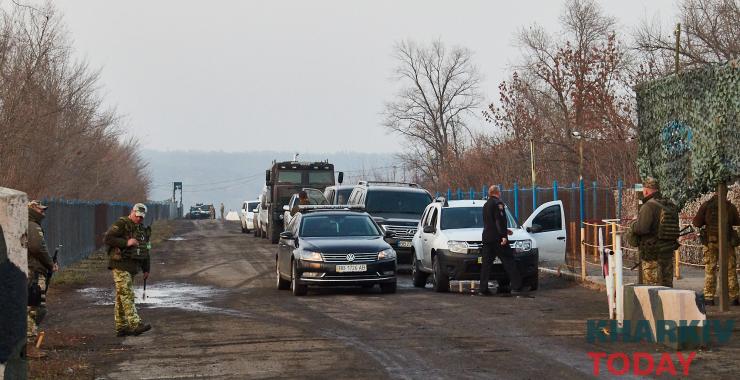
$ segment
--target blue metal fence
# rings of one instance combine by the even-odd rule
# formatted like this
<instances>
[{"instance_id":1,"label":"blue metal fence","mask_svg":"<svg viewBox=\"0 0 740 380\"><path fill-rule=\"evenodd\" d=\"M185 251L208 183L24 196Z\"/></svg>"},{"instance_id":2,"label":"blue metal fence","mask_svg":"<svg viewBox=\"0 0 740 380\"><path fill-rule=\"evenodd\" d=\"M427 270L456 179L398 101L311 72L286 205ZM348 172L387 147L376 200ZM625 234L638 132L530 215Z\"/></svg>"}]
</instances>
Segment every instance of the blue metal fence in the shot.
<instances>
[{"instance_id":1,"label":"blue metal fence","mask_svg":"<svg viewBox=\"0 0 740 380\"><path fill-rule=\"evenodd\" d=\"M91 253L103 246L103 236L107 229L116 219L129 213L133 204L118 202L86 201L57 199L49 199L42 202L49 206L43 224L47 244L51 253L59 244L63 245L59 258L59 262L62 267L67 266L88 257ZM175 219L178 215L177 204L167 201L164 202L146 202L148 210L144 223L148 225L158 219Z\"/></svg>"}]
</instances>

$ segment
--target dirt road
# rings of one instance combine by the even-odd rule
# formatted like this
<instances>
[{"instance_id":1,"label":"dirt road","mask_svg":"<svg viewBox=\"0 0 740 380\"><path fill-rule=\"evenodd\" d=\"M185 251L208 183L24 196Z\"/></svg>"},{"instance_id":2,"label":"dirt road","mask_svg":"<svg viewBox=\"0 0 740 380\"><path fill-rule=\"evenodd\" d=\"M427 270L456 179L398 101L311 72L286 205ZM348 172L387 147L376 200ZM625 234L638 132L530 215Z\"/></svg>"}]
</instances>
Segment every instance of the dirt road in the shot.
<instances>
[{"instance_id":1,"label":"dirt road","mask_svg":"<svg viewBox=\"0 0 740 380\"><path fill-rule=\"evenodd\" d=\"M478 297L460 293L438 294L427 289L414 289L407 274L400 277L398 294L381 295L378 289L347 289L310 291L307 297L297 297L275 288L274 245L241 232L237 223L207 220L176 222L176 239L155 247L146 301L139 305L140 315L153 325L153 330L139 337L115 338L113 330L112 284L109 273L98 273L91 283L82 288L62 288L51 294L48 321L50 361L82 361L86 364L67 370L70 377L119 379L232 378L397 378L401 379L592 378L593 364L587 352L648 351L657 356L664 350L654 345L592 344L586 343L586 319L607 319L605 295L555 277L543 277L533 298ZM736 374L740 347L735 337L730 345L710 352L699 352L690 376L719 378ZM141 276L136 277L137 299L141 301Z\"/></svg>"}]
</instances>

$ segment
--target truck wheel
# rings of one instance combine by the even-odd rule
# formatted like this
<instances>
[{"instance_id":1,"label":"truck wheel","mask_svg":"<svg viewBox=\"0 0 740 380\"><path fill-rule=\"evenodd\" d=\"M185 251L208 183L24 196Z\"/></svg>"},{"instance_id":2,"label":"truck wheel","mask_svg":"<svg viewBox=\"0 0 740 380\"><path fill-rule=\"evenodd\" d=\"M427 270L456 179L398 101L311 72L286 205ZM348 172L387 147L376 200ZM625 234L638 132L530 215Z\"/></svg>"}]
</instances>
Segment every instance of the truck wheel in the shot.
<instances>
[{"instance_id":1,"label":"truck wheel","mask_svg":"<svg viewBox=\"0 0 740 380\"><path fill-rule=\"evenodd\" d=\"M278 228L272 224L271 223L270 228L269 237L272 244L277 244L279 241L279 236L280 232Z\"/></svg>"},{"instance_id":2,"label":"truck wheel","mask_svg":"<svg viewBox=\"0 0 740 380\"><path fill-rule=\"evenodd\" d=\"M433 288L435 292L449 292L449 277L444 273L442 271L441 265L437 257L433 257Z\"/></svg>"},{"instance_id":3,"label":"truck wheel","mask_svg":"<svg viewBox=\"0 0 740 380\"><path fill-rule=\"evenodd\" d=\"M426 286L426 282L429 274L421 271L419 262L417 260L415 252L413 258L412 271L412 278L413 286L419 288L423 288Z\"/></svg>"},{"instance_id":4,"label":"truck wheel","mask_svg":"<svg viewBox=\"0 0 740 380\"><path fill-rule=\"evenodd\" d=\"M396 293L397 287L397 283L395 280L394 282L388 283L381 283L380 285L381 293L386 294Z\"/></svg>"},{"instance_id":5,"label":"truck wheel","mask_svg":"<svg viewBox=\"0 0 740 380\"><path fill-rule=\"evenodd\" d=\"M293 260L291 270L291 279L290 286L293 296L305 296L307 293L307 285L302 285L298 283L297 276L297 270L295 261Z\"/></svg>"}]
</instances>

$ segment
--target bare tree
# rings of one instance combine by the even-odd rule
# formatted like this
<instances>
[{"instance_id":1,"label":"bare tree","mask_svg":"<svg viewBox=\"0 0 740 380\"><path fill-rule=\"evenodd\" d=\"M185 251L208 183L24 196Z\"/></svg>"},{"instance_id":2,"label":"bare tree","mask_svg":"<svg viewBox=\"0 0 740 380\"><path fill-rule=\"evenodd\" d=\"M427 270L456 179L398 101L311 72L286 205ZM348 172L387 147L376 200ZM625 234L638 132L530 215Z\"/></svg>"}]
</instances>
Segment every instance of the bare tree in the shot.
<instances>
[{"instance_id":1,"label":"bare tree","mask_svg":"<svg viewBox=\"0 0 740 380\"><path fill-rule=\"evenodd\" d=\"M622 162L629 162L633 167L635 148L630 139L634 134L634 117L629 79L629 62L614 30L616 23L614 19L603 14L598 6L591 0L571 0L566 3L561 19L562 32L558 34L550 34L537 25L520 30L517 38L523 53L523 62L516 66L511 78L499 86L500 101L490 105L485 115L505 138L498 145L517 148L510 153L529 163L530 141L534 142L536 159L542 180L577 178L579 160L578 141L571 136L575 131L585 138L583 177L606 182L621 178L629 180L637 173ZM519 175L528 179L528 170Z\"/></svg>"},{"instance_id":2,"label":"bare tree","mask_svg":"<svg viewBox=\"0 0 740 380\"><path fill-rule=\"evenodd\" d=\"M386 104L384 126L407 140L411 150L400 157L411 170L420 172L432 181L438 180L447 170L451 160L460 159L471 134L466 123L466 118L473 115L481 100L479 89L481 77L477 68L473 63L471 50L457 46L448 50L441 41L436 41L426 46L420 46L409 40L396 45L396 57L399 63L395 71L396 77L403 85L395 100Z\"/></svg>"},{"instance_id":3,"label":"bare tree","mask_svg":"<svg viewBox=\"0 0 740 380\"><path fill-rule=\"evenodd\" d=\"M99 92L99 75L85 64L72 58L72 46L63 33L63 25L51 5L38 9L30 6L16 5L11 12L0 10L0 158L0 185L25 190L32 198L55 197L125 201L138 201L146 199L149 183L146 165L140 158L136 141L124 138L125 131L115 110L104 109Z\"/></svg>"},{"instance_id":4,"label":"bare tree","mask_svg":"<svg viewBox=\"0 0 740 380\"><path fill-rule=\"evenodd\" d=\"M682 67L689 68L713 63L726 62L740 57L740 3L736 0L683 0L679 6L679 20L682 34L680 42L680 63ZM643 70L650 71L651 76L660 76L673 71L675 58L675 39L673 30L667 31L663 30L659 22L649 22L645 20L635 33L636 48L644 55L645 61Z\"/></svg>"}]
</instances>

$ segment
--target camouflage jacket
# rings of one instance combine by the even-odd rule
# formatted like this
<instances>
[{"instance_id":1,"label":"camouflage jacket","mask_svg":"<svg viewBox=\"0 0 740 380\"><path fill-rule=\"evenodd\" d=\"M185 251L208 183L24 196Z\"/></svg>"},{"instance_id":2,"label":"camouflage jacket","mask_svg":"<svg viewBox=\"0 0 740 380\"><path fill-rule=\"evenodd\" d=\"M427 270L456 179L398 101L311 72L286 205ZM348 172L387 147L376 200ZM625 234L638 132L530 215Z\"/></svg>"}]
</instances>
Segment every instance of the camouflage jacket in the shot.
<instances>
[{"instance_id":1,"label":"camouflage jacket","mask_svg":"<svg viewBox=\"0 0 740 380\"><path fill-rule=\"evenodd\" d=\"M150 228L135 223L126 216L118 219L109 229L106 233L104 241L109 248L108 252L109 256L109 269L115 269L124 270L134 274L138 273L139 269L146 273L150 271L150 258L149 254L150 246ZM127 247L127 240L133 237L139 241L139 246Z\"/></svg>"},{"instance_id":2,"label":"camouflage jacket","mask_svg":"<svg viewBox=\"0 0 740 380\"><path fill-rule=\"evenodd\" d=\"M635 236L639 242L638 245L641 257L646 258L654 257L658 255L671 254L679 246L676 240L662 240L658 238L658 231L660 222L661 210L661 205L664 201L660 193L657 192L644 199L644 203L639 210L637 220L632 223L629 233Z\"/></svg>"},{"instance_id":3,"label":"camouflage jacket","mask_svg":"<svg viewBox=\"0 0 740 380\"><path fill-rule=\"evenodd\" d=\"M716 194L701 205L697 213L693 219L693 226L700 227L706 226L706 234L709 242L718 242L719 227L718 226L718 198ZM740 225L740 216L736 207L727 199L727 211L728 225L730 229L729 233L732 234L732 226Z\"/></svg>"},{"instance_id":4,"label":"camouflage jacket","mask_svg":"<svg viewBox=\"0 0 740 380\"><path fill-rule=\"evenodd\" d=\"M45 274L53 269L53 262L49 254L47 246L45 241L44 232L41 226L41 222L44 216L33 210L29 209L29 217L27 234L28 240L28 267L30 272L40 273Z\"/></svg>"}]
</instances>

